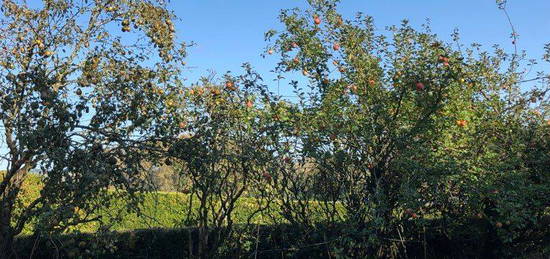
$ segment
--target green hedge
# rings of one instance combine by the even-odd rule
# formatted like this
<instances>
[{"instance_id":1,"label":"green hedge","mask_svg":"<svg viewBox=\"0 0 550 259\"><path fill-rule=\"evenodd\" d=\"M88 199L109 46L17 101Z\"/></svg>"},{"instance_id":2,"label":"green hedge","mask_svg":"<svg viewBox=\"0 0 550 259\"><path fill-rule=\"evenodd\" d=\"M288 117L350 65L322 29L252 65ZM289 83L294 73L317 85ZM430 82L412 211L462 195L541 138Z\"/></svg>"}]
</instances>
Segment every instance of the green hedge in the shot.
<instances>
[{"instance_id":1,"label":"green hedge","mask_svg":"<svg viewBox=\"0 0 550 259\"><path fill-rule=\"evenodd\" d=\"M16 240L17 256L21 258L29 258L31 254L35 258L49 258L58 256L73 258L77 257L84 258L188 258L190 249L196 256L197 246L197 230L193 228L181 228L173 229L151 228L141 230L101 233L84 233L42 237L30 236L21 237ZM355 233L341 233L347 227L319 225L313 233L298 226L280 224L276 225L259 225L246 228L238 226L234 229L238 233L218 257L237 258L253 258L257 252L259 258L326 258L333 257L352 243L360 243L366 237ZM467 224L455 227L451 236L441 231L430 231L422 238L425 242L412 241L406 243L407 254L412 258L544 258L550 256L550 234L544 226L534 230L532 238L516 244L507 244L495 243L487 223L481 220L472 220ZM411 225L404 228L410 231L422 232ZM429 225L436 227L440 223L433 219Z\"/></svg>"},{"instance_id":2,"label":"green hedge","mask_svg":"<svg viewBox=\"0 0 550 259\"><path fill-rule=\"evenodd\" d=\"M176 192L152 192L140 194L143 202L140 206L139 214L135 212L128 212L126 209L128 203L122 200L114 200L109 207L101 209L99 213L104 224L110 226L110 230L115 231L124 231L151 228L175 228L186 227L184 221L189 210L189 203L190 195ZM256 199L245 197L238 200L232 216L235 224L242 224L247 222L249 216L255 212L258 205ZM31 173L24 183L22 199L22 204L27 204L38 197L41 187L40 176ZM270 217L260 214L255 214L250 223L259 224L287 223L278 213L271 213ZM92 222L86 224L82 224L70 230L72 231L85 232L95 232L99 230L100 222ZM319 222L323 220L320 213L314 211L321 206L314 206L318 203L312 201L313 206L310 215ZM32 223L25 227L21 235L29 235L33 233L33 227ZM193 202L193 210L197 210L198 201L195 195ZM271 211L278 211L277 207L274 203L270 208Z\"/></svg>"},{"instance_id":3,"label":"green hedge","mask_svg":"<svg viewBox=\"0 0 550 259\"><path fill-rule=\"evenodd\" d=\"M17 256L21 258L46 258L59 256L64 257L127 258L187 258L190 250L197 251L197 231L193 228L183 228L182 223L188 207L189 195L178 193L157 192L141 194L144 200L141 210L142 216L124 211L126 202L120 200L114 201L110 207L100 212L107 224L113 213L121 213L121 221L111 221L111 232L97 232L99 224L92 223L79 226L73 233L53 236L30 236L32 226L27 227L24 234L18 237L16 243ZM423 257L425 252L429 257L525 257L541 257L550 255L550 219L548 218L539 225L530 230L528 238L517 243L507 244L499 243L489 223L483 220L474 220L452 228L441 230L439 219L425 219L428 232L414 241L407 244L407 252L413 257ZM229 242L223 253L229 257L248 257L256 252L256 238L259 226L258 258L303 257L328 257L329 253L333 255L351 244L361 242L366 238L359 233L341 233L348 228L340 226L329 227L321 224L313 231L303 229L299 226L276 224L259 215L252 221L258 225L246 229L239 224L235 229L238 238ZM236 224L244 223L257 204L253 198L243 198L238 202L234 216ZM25 183L23 202L29 202L38 196L40 188L40 178L32 174ZM412 223L406 228L413 233L424 233L424 229L414 229L419 226ZM281 218L277 222L285 222ZM420 243L424 238L426 243Z\"/></svg>"},{"instance_id":4,"label":"green hedge","mask_svg":"<svg viewBox=\"0 0 550 259\"><path fill-rule=\"evenodd\" d=\"M189 200L190 196L186 194L173 192L153 192L149 193L139 194L144 201L140 207L139 214L135 212L128 212L126 209L127 205L126 201L118 200L113 201L109 207L100 210L99 215L102 219L104 223L109 225L111 230L118 231L122 231L149 228L171 228L182 227L183 222L188 211ZM40 177L31 173L24 183L23 193L21 203L26 205L38 197L41 188ZM255 209L257 205L255 200L251 198L242 198L237 202L233 217L236 223L244 223ZM85 232L94 232L98 230L100 224L96 222L79 225L71 230ZM22 235L29 235L33 233L33 226L30 224L24 228ZM256 215L252 222L261 224L265 222L261 215ZM198 201L194 199L193 205L195 211L198 205ZM119 220L111 220L117 218Z\"/></svg>"}]
</instances>

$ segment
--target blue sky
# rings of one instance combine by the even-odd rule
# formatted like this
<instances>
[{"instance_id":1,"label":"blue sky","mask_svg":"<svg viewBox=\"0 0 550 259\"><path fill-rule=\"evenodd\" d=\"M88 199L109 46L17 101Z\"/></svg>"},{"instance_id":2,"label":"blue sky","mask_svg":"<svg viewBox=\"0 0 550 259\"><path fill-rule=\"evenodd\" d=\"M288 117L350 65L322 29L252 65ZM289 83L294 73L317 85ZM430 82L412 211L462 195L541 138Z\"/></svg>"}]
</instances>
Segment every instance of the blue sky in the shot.
<instances>
[{"instance_id":1,"label":"blue sky","mask_svg":"<svg viewBox=\"0 0 550 259\"><path fill-rule=\"evenodd\" d=\"M265 58L260 57L266 46L263 36L266 30L282 28L277 19L280 8L307 7L307 2L303 0L172 0L169 7L183 20L177 26L178 38L188 41L193 39L198 45L191 49L187 62L192 69L185 74L194 83L198 77L208 74L209 68L221 74L229 70L239 72L240 63L249 62L262 74L267 84L275 76L269 72L277 61L276 55ZM510 38L511 29L503 12L498 9L494 0L462 0L458 1L442 0L342 0L339 9L346 18L352 18L356 12L363 12L374 17L377 28L381 31L388 25L397 25L406 17L416 29L429 18L434 32L444 39L450 39L450 35L456 27L461 31L461 43L467 44L479 42L488 48L494 44L499 44L509 50L513 48ZM519 35L518 48L527 50L530 57L540 58L543 53L544 43L550 42L550 0L509 0L508 11Z\"/></svg>"}]
</instances>

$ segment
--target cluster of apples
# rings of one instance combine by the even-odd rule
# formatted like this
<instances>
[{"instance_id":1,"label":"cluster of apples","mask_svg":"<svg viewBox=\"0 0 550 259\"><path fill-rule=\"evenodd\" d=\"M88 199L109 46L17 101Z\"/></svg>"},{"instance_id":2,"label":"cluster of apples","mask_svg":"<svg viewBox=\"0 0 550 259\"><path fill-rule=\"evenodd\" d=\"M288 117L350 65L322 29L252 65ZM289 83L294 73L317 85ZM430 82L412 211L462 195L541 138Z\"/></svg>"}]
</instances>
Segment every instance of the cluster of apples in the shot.
<instances>
[{"instance_id":1,"label":"cluster of apples","mask_svg":"<svg viewBox=\"0 0 550 259\"><path fill-rule=\"evenodd\" d=\"M130 30L130 21L127 19L126 19L121 22L122 28L122 32L130 32L131 28Z\"/></svg>"},{"instance_id":2,"label":"cluster of apples","mask_svg":"<svg viewBox=\"0 0 550 259\"><path fill-rule=\"evenodd\" d=\"M236 91L238 89L235 84L235 82L231 80L227 80L225 83L225 88L229 91ZM252 100L251 99L247 99L245 103L246 107L251 108L252 108L254 104Z\"/></svg>"},{"instance_id":3,"label":"cluster of apples","mask_svg":"<svg viewBox=\"0 0 550 259\"><path fill-rule=\"evenodd\" d=\"M211 89L210 87L210 93L214 96L219 96L221 93L220 89L216 87L212 87Z\"/></svg>"},{"instance_id":4,"label":"cluster of apples","mask_svg":"<svg viewBox=\"0 0 550 259\"><path fill-rule=\"evenodd\" d=\"M320 17L317 15L313 15L313 20L315 25L320 25L322 21ZM291 42L290 46L286 49L290 50L296 48L300 47L299 46L297 42ZM301 62L300 61L298 57L296 57L292 59L292 63L288 65L290 66L291 64L293 65L297 65ZM336 42L335 44L334 42L332 47L334 51L336 51L340 50L340 44ZM303 69L301 73L305 76L309 76L310 74L307 70ZM274 50L270 48L270 50L269 48L266 53L270 55L274 53ZM346 71L344 67L339 67L339 71L343 73L344 72ZM340 25L342 22L341 18L338 20ZM291 69L287 68L287 71Z\"/></svg>"},{"instance_id":5,"label":"cluster of apples","mask_svg":"<svg viewBox=\"0 0 550 259\"><path fill-rule=\"evenodd\" d=\"M322 21L320 17L317 15L313 15L313 20L315 25L320 25ZM339 43L335 42L336 43L333 43L332 49L335 51L339 51L341 47ZM291 49L299 47L298 43L294 42L292 42L290 48ZM296 56L292 61L295 65L299 64L300 61ZM302 74L305 76L309 76L309 72L306 70L302 70ZM340 66L338 70L342 73L346 71L345 68ZM268 53L268 54L272 54L274 50L270 49L269 48ZM342 23L341 18L338 22Z\"/></svg>"},{"instance_id":6,"label":"cluster of apples","mask_svg":"<svg viewBox=\"0 0 550 259\"><path fill-rule=\"evenodd\" d=\"M449 66L449 58L442 55L441 54L438 58L438 62L443 64L445 66Z\"/></svg>"},{"instance_id":7,"label":"cluster of apples","mask_svg":"<svg viewBox=\"0 0 550 259\"><path fill-rule=\"evenodd\" d=\"M33 42L35 46L37 46L40 50L40 54L45 57L49 57L54 55L54 52L50 50L46 50L45 48L46 48L44 43L41 39L37 39ZM21 41L25 39L18 39Z\"/></svg>"},{"instance_id":8,"label":"cluster of apples","mask_svg":"<svg viewBox=\"0 0 550 259\"><path fill-rule=\"evenodd\" d=\"M189 94L195 96L199 97L203 95L204 93L204 89L201 87L195 87L197 88L193 88L189 90Z\"/></svg>"}]
</instances>

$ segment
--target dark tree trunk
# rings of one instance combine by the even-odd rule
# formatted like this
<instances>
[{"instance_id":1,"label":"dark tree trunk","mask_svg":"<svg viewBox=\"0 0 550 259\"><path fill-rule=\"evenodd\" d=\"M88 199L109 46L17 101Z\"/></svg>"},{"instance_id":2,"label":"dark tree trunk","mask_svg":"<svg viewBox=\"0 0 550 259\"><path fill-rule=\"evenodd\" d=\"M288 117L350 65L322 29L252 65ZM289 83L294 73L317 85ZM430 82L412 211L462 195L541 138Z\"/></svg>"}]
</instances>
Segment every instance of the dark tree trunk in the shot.
<instances>
[{"instance_id":1,"label":"dark tree trunk","mask_svg":"<svg viewBox=\"0 0 550 259\"><path fill-rule=\"evenodd\" d=\"M17 197L18 190L10 189L7 195L1 198L0 211L0 259L5 259L10 257L13 251L13 244L15 233L12 227L13 211L14 202L15 198L12 197Z\"/></svg>"},{"instance_id":2,"label":"dark tree trunk","mask_svg":"<svg viewBox=\"0 0 550 259\"><path fill-rule=\"evenodd\" d=\"M2 232L0 235L0 259L7 259L11 257L13 249L13 244L14 238L12 234L11 234L9 230L7 231L2 230Z\"/></svg>"},{"instance_id":3,"label":"dark tree trunk","mask_svg":"<svg viewBox=\"0 0 550 259\"><path fill-rule=\"evenodd\" d=\"M200 227L199 230L199 250L199 258L204 259L210 258L209 257L210 254L209 251L208 241L209 237L209 228L205 227Z\"/></svg>"}]
</instances>

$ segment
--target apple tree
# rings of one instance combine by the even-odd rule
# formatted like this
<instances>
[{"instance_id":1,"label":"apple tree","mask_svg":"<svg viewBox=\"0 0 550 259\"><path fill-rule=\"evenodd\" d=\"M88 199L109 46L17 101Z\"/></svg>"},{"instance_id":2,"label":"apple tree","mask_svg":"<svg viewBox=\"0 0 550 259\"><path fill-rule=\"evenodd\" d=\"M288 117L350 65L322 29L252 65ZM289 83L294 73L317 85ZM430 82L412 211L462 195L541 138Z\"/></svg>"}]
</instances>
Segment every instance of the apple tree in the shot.
<instances>
[{"instance_id":1,"label":"apple tree","mask_svg":"<svg viewBox=\"0 0 550 259\"><path fill-rule=\"evenodd\" d=\"M305 11L294 9L282 11L280 17L285 29L280 32L270 31L265 34L271 43L269 48L282 57L275 70L282 74L301 73L306 80L292 83L299 98L297 110L290 108L292 116L281 124L288 128L283 134L288 141L278 141L279 161L285 161L284 155L291 149L304 171L282 163L276 177L282 178L276 188L283 215L293 222L314 226L310 211L319 210L329 222L345 221L350 227L348 235L354 240L347 254L355 256L363 256L377 252L386 254L405 247L406 240L417 234L405 228L410 222L427 223L426 217L440 217L458 221L465 212L472 214L478 204L493 212L493 218L530 208L528 215L534 220L540 218L548 201L544 197L530 203L529 196L510 198L524 191L520 186L529 186L529 193L548 193L548 181L541 168L548 158L532 148L544 149L548 100L548 81L541 75L539 84L525 89L524 84L526 73L518 67L530 65L521 54L507 54L499 47L491 54L474 45L469 49L459 45L457 33L452 44L443 42L425 25L422 31L415 30L405 21L399 26L389 27L385 33L377 33L371 17L359 13L353 20L345 20L336 10L337 1L309 1L311 8ZM509 190L508 202L478 202L480 192L494 187L498 183ZM518 187L504 186L505 179L517 181ZM536 117L530 113L535 105L541 110ZM525 146L526 137L532 138L530 149ZM310 202L300 202L314 200L324 205L319 207ZM519 157L534 157L530 161Z\"/></svg>"},{"instance_id":2,"label":"apple tree","mask_svg":"<svg viewBox=\"0 0 550 259\"><path fill-rule=\"evenodd\" d=\"M187 120L172 125L183 130L174 140L168 151L168 159L184 182L184 192L188 194L188 210L180 212L185 215L184 225L198 227L198 246L197 251L190 250L188 256L206 257L232 254L236 251L241 251L243 243L233 241L241 238L237 230L235 210L239 206L247 206L249 215L239 220L239 231L252 226L254 216L264 210L270 204L262 199L265 188L273 179L270 173L271 155L270 147L275 140L269 133L270 114L265 110L275 98L261 82L262 78L245 63L245 74L238 76L233 76L229 73L224 76L222 83L216 83L212 77L202 79L199 83L187 88L179 97L178 108ZM249 199L256 196L261 198Z\"/></svg>"},{"instance_id":3,"label":"apple tree","mask_svg":"<svg viewBox=\"0 0 550 259\"><path fill-rule=\"evenodd\" d=\"M174 16L166 7L165 1L126 0L122 1L103 0L93 1L2 1L0 9L0 124L3 137L1 164L7 167L0 177L0 258L9 256L14 236L20 233L24 227L33 221L35 233L60 232L71 226L98 219L93 213L114 197L130 196L143 186L141 170L144 161L152 162L160 149L159 144L170 129L167 122L180 119L166 111L165 99L176 89L179 62L185 53L183 46L178 45L175 37ZM40 175L43 187L38 198L26 203L20 202L21 186L31 172Z\"/></svg>"}]
</instances>

